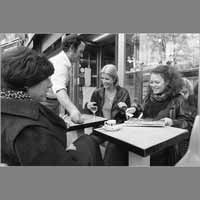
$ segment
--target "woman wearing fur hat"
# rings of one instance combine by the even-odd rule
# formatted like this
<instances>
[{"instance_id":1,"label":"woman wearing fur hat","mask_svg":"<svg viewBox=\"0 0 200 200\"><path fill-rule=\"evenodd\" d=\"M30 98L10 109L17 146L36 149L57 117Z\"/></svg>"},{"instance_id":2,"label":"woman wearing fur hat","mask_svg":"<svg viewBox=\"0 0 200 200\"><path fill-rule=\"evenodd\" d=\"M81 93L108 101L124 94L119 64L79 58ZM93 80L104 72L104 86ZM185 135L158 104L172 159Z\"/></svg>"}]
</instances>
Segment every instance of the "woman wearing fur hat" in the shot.
<instances>
[{"instance_id":1,"label":"woman wearing fur hat","mask_svg":"<svg viewBox=\"0 0 200 200\"><path fill-rule=\"evenodd\" d=\"M91 137L86 135L82 136L70 146L66 148L66 131L67 131L65 122L58 116L39 102L46 100L46 93L52 84L48 77L53 74L54 70L53 66L44 55L39 54L33 50L23 47L19 47L11 51L7 52L2 56L1 77L1 157L1 161L9 166L32 165L36 166L41 165L45 166L48 165L52 166L55 165L101 165L101 156L99 147Z\"/></svg>"}]
</instances>

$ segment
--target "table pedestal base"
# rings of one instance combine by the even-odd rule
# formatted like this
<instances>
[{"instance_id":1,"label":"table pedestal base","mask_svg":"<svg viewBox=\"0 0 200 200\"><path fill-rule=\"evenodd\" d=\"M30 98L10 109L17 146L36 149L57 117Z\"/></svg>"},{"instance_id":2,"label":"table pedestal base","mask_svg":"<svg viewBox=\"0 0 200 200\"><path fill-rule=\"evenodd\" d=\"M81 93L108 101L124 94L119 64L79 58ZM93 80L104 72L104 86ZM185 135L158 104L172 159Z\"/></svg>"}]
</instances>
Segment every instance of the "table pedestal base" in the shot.
<instances>
[{"instance_id":1,"label":"table pedestal base","mask_svg":"<svg viewBox=\"0 0 200 200\"><path fill-rule=\"evenodd\" d=\"M150 156L144 157L138 155L132 152L129 152L129 166L134 167L150 167Z\"/></svg>"},{"instance_id":2,"label":"table pedestal base","mask_svg":"<svg viewBox=\"0 0 200 200\"><path fill-rule=\"evenodd\" d=\"M85 134L89 135L93 132L93 128L91 127L83 129L81 129L72 131L68 131L66 134L67 138L67 147L82 135Z\"/></svg>"},{"instance_id":3,"label":"table pedestal base","mask_svg":"<svg viewBox=\"0 0 200 200\"><path fill-rule=\"evenodd\" d=\"M80 136L84 134L84 131L82 130L77 130L73 131L69 131L66 133L67 141L67 147L80 137Z\"/></svg>"}]
</instances>

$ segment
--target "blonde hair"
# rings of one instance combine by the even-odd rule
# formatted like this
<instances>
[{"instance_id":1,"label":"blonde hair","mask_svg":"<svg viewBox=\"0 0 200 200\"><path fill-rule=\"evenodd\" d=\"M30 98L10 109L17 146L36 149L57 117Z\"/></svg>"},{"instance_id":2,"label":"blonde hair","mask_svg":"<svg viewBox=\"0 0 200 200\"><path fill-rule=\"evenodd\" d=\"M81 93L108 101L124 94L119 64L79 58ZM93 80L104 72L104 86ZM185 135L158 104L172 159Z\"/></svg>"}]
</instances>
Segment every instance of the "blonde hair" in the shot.
<instances>
[{"instance_id":1,"label":"blonde hair","mask_svg":"<svg viewBox=\"0 0 200 200\"><path fill-rule=\"evenodd\" d=\"M183 85L182 89L186 88L188 91L189 95L193 94L193 86L191 82L191 81L184 77L182 78L183 84Z\"/></svg>"},{"instance_id":2,"label":"blonde hair","mask_svg":"<svg viewBox=\"0 0 200 200\"><path fill-rule=\"evenodd\" d=\"M111 64L108 64L104 66L101 71L101 74L104 73L109 75L113 80L114 81L114 85L117 85L118 83L118 78L119 80L118 76L117 69L115 65Z\"/></svg>"}]
</instances>

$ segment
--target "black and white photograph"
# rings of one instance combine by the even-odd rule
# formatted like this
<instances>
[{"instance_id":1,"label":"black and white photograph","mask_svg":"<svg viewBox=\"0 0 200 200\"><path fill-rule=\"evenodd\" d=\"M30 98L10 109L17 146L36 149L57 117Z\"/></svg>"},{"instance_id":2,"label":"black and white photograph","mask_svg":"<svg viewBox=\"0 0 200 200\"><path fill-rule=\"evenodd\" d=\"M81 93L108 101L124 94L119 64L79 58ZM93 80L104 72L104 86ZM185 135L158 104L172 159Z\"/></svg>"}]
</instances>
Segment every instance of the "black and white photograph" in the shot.
<instances>
[{"instance_id":1,"label":"black and white photograph","mask_svg":"<svg viewBox=\"0 0 200 200\"><path fill-rule=\"evenodd\" d=\"M90 166L107 167L111 166L130 167L152 167L156 166L185 167L200 167L200 88L199 84L200 78L200 33L139 33L0 33L1 73L1 167L18 166Z\"/></svg>"}]
</instances>

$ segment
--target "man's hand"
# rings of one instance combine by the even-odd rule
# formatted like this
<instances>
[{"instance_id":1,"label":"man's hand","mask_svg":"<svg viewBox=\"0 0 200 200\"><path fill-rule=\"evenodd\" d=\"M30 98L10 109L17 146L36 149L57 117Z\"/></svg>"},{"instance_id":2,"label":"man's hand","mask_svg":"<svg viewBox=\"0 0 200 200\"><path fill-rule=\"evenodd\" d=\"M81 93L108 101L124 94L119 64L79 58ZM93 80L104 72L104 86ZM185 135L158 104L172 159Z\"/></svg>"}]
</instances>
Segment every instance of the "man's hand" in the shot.
<instances>
[{"instance_id":1,"label":"man's hand","mask_svg":"<svg viewBox=\"0 0 200 200\"><path fill-rule=\"evenodd\" d=\"M63 90L59 90L56 94L57 98L60 103L68 112L69 114L70 112L70 117L72 122L78 124L80 124L84 122L83 117L82 119L81 114L74 104L73 104L68 95L65 89L61 89Z\"/></svg>"},{"instance_id":2,"label":"man's hand","mask_svg":"<svg viewBox=\"0 0 200 200\"><path fill-rule=\"evenodd\" d=\"M80 112L79 111L75 111L71 113L70 117L72 122L76 123L77 124L82 124L84 121L83 117L82 117Z\"/></svg>"}]
</instances>

